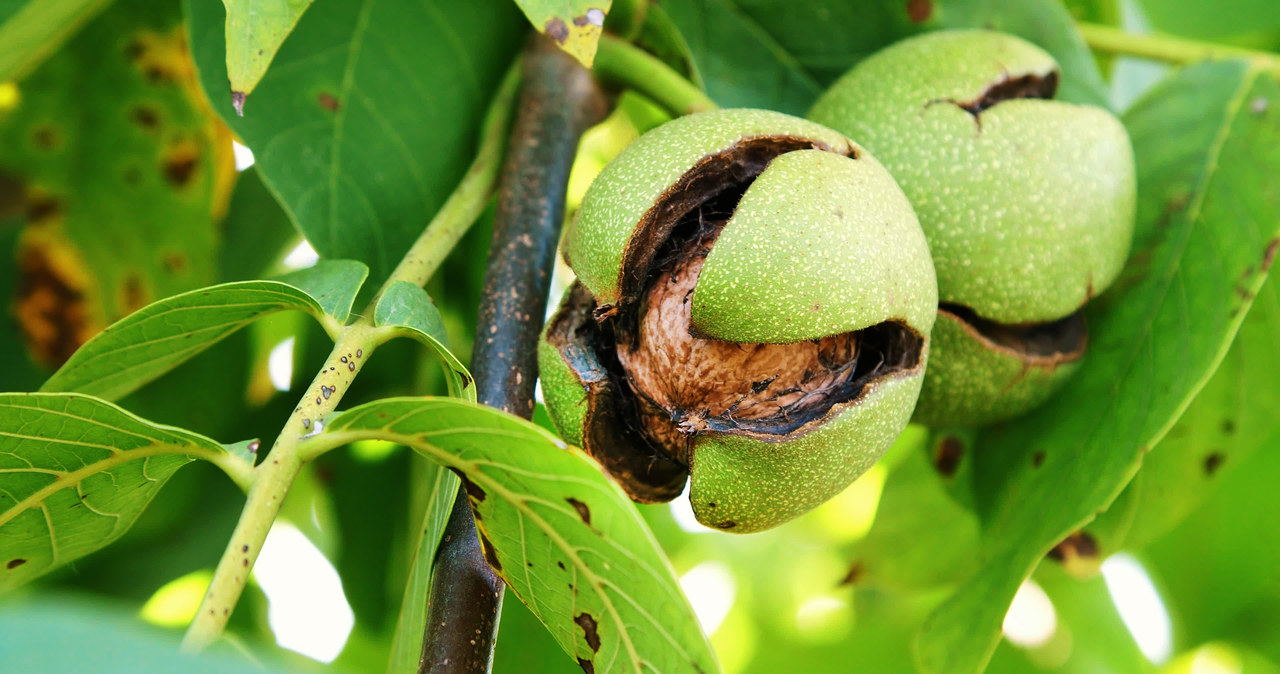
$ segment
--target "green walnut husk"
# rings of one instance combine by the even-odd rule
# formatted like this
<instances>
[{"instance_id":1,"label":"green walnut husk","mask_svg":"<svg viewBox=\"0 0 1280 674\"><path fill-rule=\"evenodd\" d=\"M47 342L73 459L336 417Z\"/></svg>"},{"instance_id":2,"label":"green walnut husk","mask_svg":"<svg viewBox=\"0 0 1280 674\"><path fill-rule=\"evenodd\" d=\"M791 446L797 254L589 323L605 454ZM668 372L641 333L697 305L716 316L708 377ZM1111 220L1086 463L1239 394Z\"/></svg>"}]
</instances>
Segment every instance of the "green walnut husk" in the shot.
<instances>
[{"instance_id":1,"label":"green walnut husk","mask_svg":"<svg viewBox=\"0 0 1280 674\"><path fill-rule=\"evenodd\" d=\"M907 425L922 383L936 311L936 282L926 243L910 205L887 171L860 146L818 124L769 111L727 110L682 117L642 136L606 167L592 185L564 242L565 256L579 277L548 324L538 351L544 395L551 418L565 439L584 446L638 502L674 499L689 481L694 514L707 526L745 534L778 525L826 501L872 465Z\"/></svg>"},{"instance_id":2,"label":"green walnut husk","mask_svg":"<svg viewBox=\"0 0 1280 674\"><path fill-rule=\"evenodd\" d=\"M1127 258L1132 236L1135 202L1134 162L1128 136L1119 121L1105 109L1053 101L1061 73L1050 55L1020 38L990 31L940 31L905 40L871 56L836 82L812 108L810 118L856 138L879 158L899 182L917 212L934 256L943 311L930 365L916 420L933 425L980 425L1013 417L1042 402L1066 379L1083 352L1087 333L1068 318L1113 282Z\"/></svg>"}]
</instances>

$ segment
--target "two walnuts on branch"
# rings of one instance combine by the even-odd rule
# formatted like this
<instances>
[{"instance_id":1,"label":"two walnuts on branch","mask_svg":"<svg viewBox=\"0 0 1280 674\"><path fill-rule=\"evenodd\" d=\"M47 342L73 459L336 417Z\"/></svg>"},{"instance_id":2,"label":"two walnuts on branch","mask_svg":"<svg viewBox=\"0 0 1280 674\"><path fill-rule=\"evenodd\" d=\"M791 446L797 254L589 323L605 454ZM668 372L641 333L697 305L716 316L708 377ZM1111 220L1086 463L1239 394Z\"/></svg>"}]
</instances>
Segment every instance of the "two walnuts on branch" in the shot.
<instances>
[{"instance_id":1,"label":"two walnuts on branch","mask_svg":"<svg viewBox=\"0 0 1280 674\"><path fill-rule=\"evenodd\" d=\"M875 463L911 420L931 426L976 426L1006 420L1044 402L1072 371L1084 353L1087 334L1081 308L1117 277L1129 253L1136 205L1132 149L1123 126L1106 110L1054 101L1060 73L1051 56L1021 39L984 30L930 33L898 43L865 60L833 85L804 119L761 110L726 110L682 117L649 132L626 148L594 181L564 242L565 257L578 278L544 331L539 357L547 408L560 433L596 458L637 502L670 501L690 482L690 501L700 523L743 534L779 525L825 502Z\"/></svg>"}]
</instances>

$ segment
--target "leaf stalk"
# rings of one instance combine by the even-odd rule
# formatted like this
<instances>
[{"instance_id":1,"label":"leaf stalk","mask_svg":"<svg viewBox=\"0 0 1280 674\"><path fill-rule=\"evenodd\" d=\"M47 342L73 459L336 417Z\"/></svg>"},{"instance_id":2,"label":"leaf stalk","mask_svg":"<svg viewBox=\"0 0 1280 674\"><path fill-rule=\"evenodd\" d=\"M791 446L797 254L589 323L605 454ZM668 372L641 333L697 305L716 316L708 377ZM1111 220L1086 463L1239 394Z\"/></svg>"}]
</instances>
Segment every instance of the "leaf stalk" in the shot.
<instances>
[{"instance_id":1,"label":"leaf stalk","mask_svg":"<svg viewBox=\"0 0 1280 674\"><path fill-rule=\"evenodd\" d=\"M1088 46L1096 51L1108 54L1129 56L1179 65L1185 65L1208 60L1245 59L1273 71L1280 71L1280 55L1272 53L1157 34L1137 34L1110 26L1088 23L1078 23L1078 27Z\"/></svg>"},{"instance_id":2,"label":"leaf stalk","mask_svg":"<svg viewBox=\"0 0 1280 674\"><path fill-rule=\"evenodd\" d=\"M223 632L290 488L304 464L334 446L304 442L307 438L319 432L375 349L395 333L372 325L377 299L393 284L402 280L423 286L484 209L493 193L510 120L512 103L519 84L519 68L513 67L501 84L485 118L477 156L453 193L416 241L370 303L368 309L350 325L325 325L336 344L262 462L247 475L243 467L227 473L248 491L247 501L198 611L184 636L183 649L190 652L204 649Z\"/></svg>"},{"instance_id":3,"label":"leaf stalk","mask_svg":"<svg viewBox=\"0 0 1280 674\"><path fill-rule=\"evenodd\" d=\"M717 109L717 105L701 89L658 58L621 39L606 35L601 37L596 57L594 71L602 83L619 88L630 88L648 97L676 116Z\"/></svg>"}]
</instances>

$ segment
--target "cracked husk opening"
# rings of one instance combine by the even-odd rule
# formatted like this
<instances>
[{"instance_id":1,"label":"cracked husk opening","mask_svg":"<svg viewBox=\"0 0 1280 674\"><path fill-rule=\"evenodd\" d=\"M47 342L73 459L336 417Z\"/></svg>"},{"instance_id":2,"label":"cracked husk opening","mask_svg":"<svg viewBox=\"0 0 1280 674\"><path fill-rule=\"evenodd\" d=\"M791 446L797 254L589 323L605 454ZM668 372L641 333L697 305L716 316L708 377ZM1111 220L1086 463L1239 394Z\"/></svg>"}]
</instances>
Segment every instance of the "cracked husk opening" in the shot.
<instances>
[{"instance_id":1,"label":"cracked husk opening","mask_svg":"<svg viewBox=\"0 0 1280 674\"><path fill-rule=\"evenodd\" d=\"M1087 345L1088 333L1082 310L1056 321L1018 325L1003 324L983 318L967 306L951 303L941 303L938 313L950 315L960 322L966 330L988 348L1009 354L1032 366L1051 367L1077 360L1083 356Z\"/></svg>"},{"instance_id":2,"label":"cracked husk opening","mask_svg":"<svg viewBox=\"0 0 1280 674\"><path fill-rule=\"evenodd\" d=\"M1032 73L1014 77L1008 75L987 87L981 94L968 101L956 101L957 105L976 117L983 111L1005 101L1021 99L1054 99L1059 83L1059 72L1053 71L1043 76Z\"/></svg>"},{"instance_id":3,"label":"cracked husk opening","mask_svg":"<svg viewBox=\"0 0 1280 674\"><path fill-rule=\"evenodd\" d=\"M615 476L633 498L643 501L667 500L679 494L695 439L702 434L739 434L767 441L782 441L808 432L857 399L878 380L919 370L924 340L916 331L899 322L886 322L861 330L792 344L746 344L694 337L690 329L690 298L707 255L747 188L773 157L811 144L766 139L745 150L741 146L704 160L671 189L642 222L627 251L623 290L618 306L597 306L584 286L576 283L564 308L552 321L547 337L574 370L588 394L583 447Z\"/></svg>"}]
</instances>

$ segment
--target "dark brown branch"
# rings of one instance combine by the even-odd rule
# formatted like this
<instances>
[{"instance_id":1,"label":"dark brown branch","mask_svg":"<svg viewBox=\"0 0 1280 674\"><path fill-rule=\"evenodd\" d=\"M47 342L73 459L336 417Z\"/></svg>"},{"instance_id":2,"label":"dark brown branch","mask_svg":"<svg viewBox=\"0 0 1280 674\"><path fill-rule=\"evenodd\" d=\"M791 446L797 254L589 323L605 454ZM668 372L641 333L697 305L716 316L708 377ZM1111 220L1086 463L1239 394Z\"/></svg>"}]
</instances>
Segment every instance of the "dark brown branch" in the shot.
<instances>
[{"instance_id":1,"label":"dark brown branch","mask_svg":"<svg viewBox=\"0 0 1280 674\"><path fill-rule=\"evenodd\" d=\"M548 41L538 36L526 50L523 89L499 188L499 198L471 364L479 402L529 419L533 413L537 339L543 320L560 227L564 217L565 192L579 137L585 130L602 119L608 106L589 72ZM464 491L460 490L435 561L420 672L487 673L491 664L504 584L486 561Z\"/></svg>"}]
</instances>

